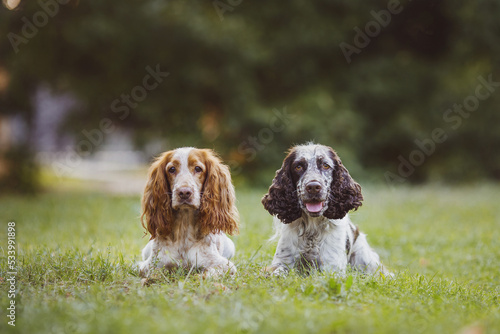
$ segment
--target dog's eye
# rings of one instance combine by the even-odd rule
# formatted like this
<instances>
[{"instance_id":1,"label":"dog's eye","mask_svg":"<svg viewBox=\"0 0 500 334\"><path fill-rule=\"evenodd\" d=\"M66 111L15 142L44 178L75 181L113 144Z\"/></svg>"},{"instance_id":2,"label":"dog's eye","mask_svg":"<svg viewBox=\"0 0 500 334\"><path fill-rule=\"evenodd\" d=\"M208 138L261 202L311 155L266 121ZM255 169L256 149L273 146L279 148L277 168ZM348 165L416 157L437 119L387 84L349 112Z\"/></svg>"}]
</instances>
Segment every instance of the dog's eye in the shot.
<instances>
[{"instance_id":1,"label":"dog's eye","mask_svg":"<svg viewBox=\"0 0 500 334\"><path fill-rule=\"evenodd\" d=\"M322 168L325 170L327 170L331 168L329 164L328 166L328 164L324 162L323 164L322 162Z\"/></svg>"},{"instance_id":2,"label":"dog's eye","mask_svg":"<svg viewBox=\"0 0 500 334\"><path fill-rule=\"evenodd\" d=\"M204 170L200 167L198 166L196 166L194 170L195 170L196 173L200 173Z\"/></svg>"},{"instance_id":3,"label":"dog's eye","mask_svg":"<svg viewBox=\"0 0 500 334\"><path fill-rule=\"evenodd\" d=\"M174 167L172 167L168 169L168 172L172 174L174 174L176 172L176 168Z\"/></svg>"},{"instance_id":4,"label":"dog's eye","mask_svg":"<svg viewBox=\"0 0 500 334\"><path fill-rule=\"evenodd\" d=\"M295 165L295 169L298 173L299 172L303 170L303 166L301 165L297 165L296 167Z\"/></svg>"}]
</instances>

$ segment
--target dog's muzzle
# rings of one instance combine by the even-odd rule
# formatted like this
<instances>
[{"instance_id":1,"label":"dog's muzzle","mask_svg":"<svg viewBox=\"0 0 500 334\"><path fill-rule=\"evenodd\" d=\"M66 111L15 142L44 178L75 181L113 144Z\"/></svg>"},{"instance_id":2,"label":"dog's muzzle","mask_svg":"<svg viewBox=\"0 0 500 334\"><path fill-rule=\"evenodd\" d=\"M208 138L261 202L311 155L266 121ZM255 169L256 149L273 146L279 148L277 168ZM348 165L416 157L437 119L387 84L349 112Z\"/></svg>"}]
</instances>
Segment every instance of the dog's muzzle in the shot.
<instances>
[{"instance_id":1,"label":"dog's muzzle","mask_svg":"<svg viewBox=\"0 0 500 334\"><path fill-rule=\"evenodd\" d=\"M313 215L318 215L322 211L325 206L325 198L324 189L320 182L316 181L309 181L305 186L305 198L302 200L308 212Z\"/></svg>"}]
</instances>

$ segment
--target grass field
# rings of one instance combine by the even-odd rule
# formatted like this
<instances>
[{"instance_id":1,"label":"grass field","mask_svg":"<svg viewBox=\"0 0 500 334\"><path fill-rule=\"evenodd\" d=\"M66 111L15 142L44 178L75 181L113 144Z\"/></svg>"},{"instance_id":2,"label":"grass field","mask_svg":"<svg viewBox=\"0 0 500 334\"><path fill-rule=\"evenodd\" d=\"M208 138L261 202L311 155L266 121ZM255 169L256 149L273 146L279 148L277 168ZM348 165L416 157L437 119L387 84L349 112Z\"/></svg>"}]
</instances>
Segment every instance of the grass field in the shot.
<instances>
[{"instance_id":1,"label":"grass field","mask_svg":"<svg viewBox=\"0 0 500 334\"><path fill-rule=\"evenodd\" d=\"M30 198L0 197L1 292L0 301L0 333L475 333L500 333L500 265L500 215L499 204L500 186L477 185L457 188L429 187L392 189L382 186L364 187L365 203L351 218L368 236L369 243L379 252L383 261L395 274L395 279L368 277L353 273L341 278L328 273L319 273L304 278L292 272L287 278L269 278L260 270L271 262L275 245L266 241L272 233L271 219L261 206L260 198L265 191L237 189L238 205L242 219L240 235L233 238L238 252L234 261L240 271L237 276L218 280L204 279L198 274L168 274L146 288L132 267L147 241L139 222L140 200L138 196L121 197L87 192L52 192ZM9 326L6 315L9 304L7 274L7 225L10 220L16 223L18 273L16 277L16 327Z\"/></svg>"}]
</instances>

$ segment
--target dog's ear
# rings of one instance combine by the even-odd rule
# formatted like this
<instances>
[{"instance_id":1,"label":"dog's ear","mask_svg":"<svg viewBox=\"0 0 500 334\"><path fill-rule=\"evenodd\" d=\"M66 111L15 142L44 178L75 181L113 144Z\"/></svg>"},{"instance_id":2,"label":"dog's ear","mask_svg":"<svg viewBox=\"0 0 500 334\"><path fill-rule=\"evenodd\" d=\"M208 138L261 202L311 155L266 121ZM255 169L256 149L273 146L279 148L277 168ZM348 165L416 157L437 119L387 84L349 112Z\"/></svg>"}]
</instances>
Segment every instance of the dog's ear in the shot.
<instances>
[{"instance_id":1,"label":"dog's ear","mask_svg":"<svg viewBox=\"0 0 500 334\"><path fill-rule=\"evenodd\" d=\"M302 213L299 203L296 186L292 178L291 171L291 167L296 155L294 151L291 150L283 162L281 169L278 170L267 193L262 199L262 203L264 207L271 215L276 216L284 223L288 224L301 217Z\"/></svg>"},{"instance_id":2,"label":"dog's ear","mask_svg":"<svg viewBox=\"0 0 500 334\"><path fill-rule=\"evenodd\" d=\"M173 155L173 151L169 151L164 153L154 161L149 170L149 174L148 181L145 188L142 200L142 214L141 219L142 225L150 234L152 239L158 236L168 236L171 232L171 224L173 221L171 203L171 192L165 169L168 163Z\"/></svg>"},{"instance_id":3,"label":"dog's ear","mask_svg":"<svg viewBox=\"0 0 500 334\"><path fill-rule=\"evenodd\" d=\"M202 235L222 232L233 235L238 233L239 214L235 204L236 200L235 191L231 179L229 168L221 162L221 161L211 149L200 150L207 170L203 188L203 194L200 207L200 231Z\"/></svg>"},{"instance_id":4,"label":"dog's ear","mask_svg":"<svg viewBox=\"0 0 500 334\"><path fill-rule=\"evenodd\" d=\"M324 216L330 219L342 219L350 210L355 209L362 205L363 198L360 185L353 180L348 171L343 165L339 157L333 149L329 148L331 156L335 165L332 169L333 176L331 186L329 197L329 205L327 209L324 213Z\"/></svg>"}]
</instances>

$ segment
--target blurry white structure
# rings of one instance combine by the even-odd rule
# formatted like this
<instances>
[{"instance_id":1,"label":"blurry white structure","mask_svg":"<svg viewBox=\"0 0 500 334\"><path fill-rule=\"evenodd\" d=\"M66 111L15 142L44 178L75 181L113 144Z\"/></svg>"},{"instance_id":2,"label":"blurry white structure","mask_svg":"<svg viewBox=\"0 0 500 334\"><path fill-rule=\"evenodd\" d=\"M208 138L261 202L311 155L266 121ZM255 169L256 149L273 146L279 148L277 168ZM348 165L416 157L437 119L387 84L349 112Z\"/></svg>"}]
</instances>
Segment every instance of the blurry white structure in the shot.
<instances>
[{"instance_id":1,"label":"blurry white structure","mask_svg":"<svg viewBox=\"0 0 500 334\"><path fill-rule=\"evenodd\" d=\"M142 192L146 176L144 171L147 163L144 152L135 150L130 134L119 127L119 120L114 125L114 130L109 133L102 133L102 141L92 146L82 154L75 150L75 138L60 133L59 129L66 116L71 109L77 106L77 99L68 94L55 94L47 87L41 86L34 97L35 105L34 130L30 137L33 145L37 153L36 158L41 165L47 168L63 180L69 178L86 180L100 190L123 193L137 193ZM87 154L89 150L91 154Z\"/></svg>"}]
</instances>

